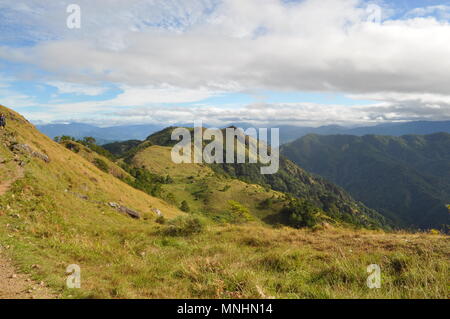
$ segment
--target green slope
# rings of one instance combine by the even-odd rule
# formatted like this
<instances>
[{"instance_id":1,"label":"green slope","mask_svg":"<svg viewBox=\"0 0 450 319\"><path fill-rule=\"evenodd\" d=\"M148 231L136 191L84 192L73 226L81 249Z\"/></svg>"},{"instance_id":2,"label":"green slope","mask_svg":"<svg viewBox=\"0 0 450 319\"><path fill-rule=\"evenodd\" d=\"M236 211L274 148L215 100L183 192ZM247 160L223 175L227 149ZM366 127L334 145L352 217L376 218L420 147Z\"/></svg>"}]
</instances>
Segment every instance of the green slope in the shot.
<instances>
[{"instance_id":1,"label":"green slope","mask_svg":"<svg viewBox=\"0 0 450 319\"><path fill-rule=\"evenodd\" d=\"M280 170L275 174L260 175L261 164L212 164L196 165L209 172L204 175L219 186L213 187L209 184L205 186L200 184L206 181L206 178L200 178L194 182L198 187L220 189L223 185L224 178L232 181L239 180L251 185L256 184L265 188L270 197L277 197L270 192L281 192L307 202L314 206L328 217L337 221L365 227L385 227L390 223L382 216L375 211L352 199L345 191L321 178L313 176L285 158L280 157ZM169 154L170 147L177 142L171 140L170 135L174 128L170 127L151 135L144 143L129 152L128 161L137 167L144 166L153 170L160 165L170 169L166 171L158 170L159 175L171 171L178 172L189 171L188 167L195 164L173 164L170 159ZM273 211L272 216L266 213L265 220L269 222L280 222L279 212ZM155 156L155 146L148 147L148 145L158 145L166 148L166 156ZM253 197L244 191L244 196L236 190L236 198L244 197L249 199ZM180 184L187 183L188 187L182 186L187 189L192 181L179 181ZM155 159L160 162L164 160L166 164L155 163ZM197 170L191 173L195 177ZM249 206L253 207L258 203L254 203ZM218 203L214 199L212 203ZM147 151L147 155L142 154ZM150 162L145 163L145 159Z\"/></svg>"},{"instance_id":2,"label":"green slope","mask_svg":"<svg viewBox=\"0 0 450 319\"><path fill-rule=\"evenodd\" d=\"M443 224L449 224L449 217L446 204L450 203L450 134L444 133L420 136L413 135L400 137L378 136L369 135L361 137L342 135L325 136L309 135L283 146L281 150L282 154L313 173L318 174L341 186L357 199L374 208L403 226L425 228L441 228Z\"/></svg>"}]
</instances>

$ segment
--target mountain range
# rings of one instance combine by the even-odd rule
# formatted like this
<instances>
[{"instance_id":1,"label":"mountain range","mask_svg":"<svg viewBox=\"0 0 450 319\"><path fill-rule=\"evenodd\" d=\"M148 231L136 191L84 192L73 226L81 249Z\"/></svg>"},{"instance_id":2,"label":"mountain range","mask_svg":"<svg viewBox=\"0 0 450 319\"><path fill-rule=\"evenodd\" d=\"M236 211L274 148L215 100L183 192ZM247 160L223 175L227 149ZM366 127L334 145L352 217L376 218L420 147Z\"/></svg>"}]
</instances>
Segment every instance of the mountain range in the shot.
<instances>
[{"instance_id":1,"label":"mountain range","mask_svg":"<svg viewBox=\"0 0 450 319\"><path fill-rule=\"evenodd\" d=\"M310 127L287 125L270 126L280 128L280 143L287 143L308 134L315 134L326 135L341 134L361 136L369 134L398 136L402 135L413 134L421 135L442 132L450 133L450 121L414 121L410 122L381 124L373 126L347 127L336 125L331 125L315 127ZM81 139L87 136L91 136L95 138L99 144L105 144L117 141L134 140L143 140L151 134L163 129L168 125L158 124L124 125L120 126L100 127L88 124L80 123L68 123L66 124L48 124L35 126L42 132L51 138L58 136L66 135ZM233 126L245 128L254 126L249 123L232 123L225 126ZM177 124L177 126L192 126L192 124ZM211 127L211 125L205 124L204 127Z\"/></svg>"},{"instance_id":2,"label":"mountain range","mask_svg":"<svg viewBox=\"0 0 450 319\"><path fill-rule=\"evenodd\" d=\"M442 228L449 223L449 214L446 206L450 203L450 133L436 133L429 135L407 135L399 137L368 135L363 136L337 135L322 136L318 135L308 135L281 147L281 153L302 167L311 172L319 175L344 188L358 200L373 208L403 227L436 228Z\"/></svg>"}]
</instances>

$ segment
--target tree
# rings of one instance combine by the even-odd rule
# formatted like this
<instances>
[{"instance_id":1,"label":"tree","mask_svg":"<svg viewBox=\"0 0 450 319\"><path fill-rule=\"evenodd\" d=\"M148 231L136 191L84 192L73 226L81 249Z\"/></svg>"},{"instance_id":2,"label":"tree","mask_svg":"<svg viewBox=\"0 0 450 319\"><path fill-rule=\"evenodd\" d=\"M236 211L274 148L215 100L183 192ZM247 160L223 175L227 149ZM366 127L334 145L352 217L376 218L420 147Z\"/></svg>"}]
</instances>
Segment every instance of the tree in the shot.
<instances>
[{"instance_id":1,"label":"tree","mask_svg":"<svg viewBox=\"0 0 450 319\"><path fill-rule=\"evenodd\" d=\"M83 140L84 143L89 144L96 144L96 139L93 137L84 137Z\"/></svg>"},{"instance_id":2,"label":"tree","mask_svg":"<svg viewBox=\"0 0 450 319\"><path fill-rule=\"evenodd\" d=\"M232 200L231 199L228 203L230 207L232 221L236 223L245 223L245 222L253 220L252 216L250 213L249 209L240 203Z\"/></svg>"},{"instance_id":3,"label":"tree","mask_svg":"<svg viewBox=\"0 0 450 319\"><path fill-rule=\"evenodd\" d=\"M72 137L67 135L64 135L60 137L60 140L61 142L66 141L75 141L75 138Z\"/></svg>"},{"instance_id":4,"label":"tree","mask_svg":"<svg viewBox=\"0 0 450 319\"><path fill-rule=\"evenodd\" d=\"M311 202L305 200L291 199L289 203L282 209L281 213L287 220L289 225L296 228L311 227L318 223L318 219L316 215L318 208L314 206Z\"/></svg>"}]
</instances>

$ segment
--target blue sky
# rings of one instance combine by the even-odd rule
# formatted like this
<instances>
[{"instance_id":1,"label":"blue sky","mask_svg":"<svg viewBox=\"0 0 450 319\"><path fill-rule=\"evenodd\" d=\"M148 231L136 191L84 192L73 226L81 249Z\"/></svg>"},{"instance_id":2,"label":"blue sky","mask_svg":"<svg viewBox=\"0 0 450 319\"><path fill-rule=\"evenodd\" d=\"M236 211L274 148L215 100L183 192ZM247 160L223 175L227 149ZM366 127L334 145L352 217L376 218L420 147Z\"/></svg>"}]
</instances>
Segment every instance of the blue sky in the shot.
<instances>
[{"instance_id":1,"label":"blue sky","mask_svg":"<svg viewBox=\"0 0 450 319\"><path fill-rule=\"evenodd\" d=\"M397 121L450 119L450 64L448 57L450 53L450 1L418 0L374 1L342 0L305 1L251 0L156 1L136 0L111 2L105 1L22 1L5 0L0 3L0 103L16 110L35 123L79 121L100 125L111 125L129 123L171 123L202 120L218 126L231 117L246 122L309 125L337 124L346 125L372 124ZM70 3L77 3L81 10L81 29L69 29L65 23L69 15L66 10Z\"/></svg>"}]
</instances>

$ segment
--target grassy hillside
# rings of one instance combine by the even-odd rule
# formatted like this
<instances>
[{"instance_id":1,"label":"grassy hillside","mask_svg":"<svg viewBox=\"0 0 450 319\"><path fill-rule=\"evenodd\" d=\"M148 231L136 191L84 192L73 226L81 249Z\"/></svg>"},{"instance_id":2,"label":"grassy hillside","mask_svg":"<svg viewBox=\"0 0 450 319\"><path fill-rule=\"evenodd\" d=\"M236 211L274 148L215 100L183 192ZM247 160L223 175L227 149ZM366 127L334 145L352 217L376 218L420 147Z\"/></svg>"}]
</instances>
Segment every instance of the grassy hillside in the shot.
<instances>
[{"instance_id":1,"label":"grassy hillside","mask_svg":"<svg viewBox=\"0 0 450 319\"><path fill-rule=\"evenodd\" d=\"M316 207L321 211L329 218L333 220L358 226L370 227L374 228L381 227L388 227L389 223L385 218L373 210L356 201L342 189L331 183L319 177L313 176L281 155L280 160L280 167L278 173L264 175L260 173L260 168L262 164L230 164L226 163L220 164L209 164L202 166L213 170L213 179L227 178L232 180L237 179L249 184L256 184L261 186L268 190L285 193L305 201ZM154 145L167 146L166 156L152 156L151 154L144 156L141 151L139 166L144 158L155 159L155 161L145 167L157 167L156 158L160 161L164 158L166 158L165 162L170 162L168 147L178 143L170 138L173 127L169 127L159 132L150 135L145 142ZM184 170L187 165L178 165L173 164L171 170L177 171ZM224 147L224 155L226 152L226 147ZM248 137L246 143L248 147ZM249 151L246 147L247 155ZM235 196L239 196L239 192Z\"/></svg>"},{"instance_id":2,"label":"grassy hillside","mask_svg":"<svg viewBox=\"0 0 450 319\"><path fill-rule=\"evenodd\" d=\"M1 181L17 179L0 198L0 253L11 257L20 272L28 273L36 280L41 280L62 298L271 298L448 298L447 282L449 241L447 236L432 234L385 233L381 231L355 230L327 225L313 229L273 228L255 220L239 224L216 222L194 211L187 213L181 211L175 206L137 190L98 168L87 159L42 135L30 124L16 113L0 106L0 112L7 112L8 126L6 131L0 131L0 167ZM378 263L382 270L382 289L370 289L366 287L367 265ZM66 266L77 263L81 269L81 289L66 289ZM163 147L151 147L141 151L153 153L151 162L146 157L141 160L162 174L167 166L154 167L161 161L152 159L155 155L163 156L167 150ZM205 174L212 174L210 168L191 167L174 174L174 180ZM133 219L105 204L111 200L140 212L144 218ZM160 209L166 218L159 218L152 212L153 208ZM250 186L256 197L261 195L259 186ZM135 161L146 154L137 152Z\"/></svg>"},{"instance_id":3,"label":"grassy hillside","mask_svg":"<svg viewBox=\"0 0 450 319\"><path fill-rule=\"evenodd\" d=\"M241 181L216 174L208 165L198 164L176 164L171 161L170 148L156 145L145 148L129 160L130 164L136 167L144 167L154 173L171 177L172 182L163 186L165 200L180 206L182 199L187 202L191 210L209 216L218 221L229 221L232 208L229 201L234 201L239 203L249 210L250 214L262 219L266 217L277 213L285 202L283 194L255 184L249 184ZM269 207L263 207L262 203L270 198L272 203Z\"/></svg>"},{"instance_id":4,"label":"grassy hillside","mask_svg":"<svg viewBox=\"0 0 450 319\"><path fill-rule=\"evenodd\" d=\"M120 179L132 179L133 177L127 172L117 164L109 158L101 155L85 145L84 145L79 142L70 140L60 141L60 144L77 154L81 156L101 170L114 176Z\"/></svg>"},{"instance_id":5,"label":"grassy hillside","mask_svg":"<svg viewBox=\"0 0 450 319\"><path fill-rule=\"evenodd\" d=\"M399 137L377 136L365 136L361 137L341 135L329 136L309 135L282 147L282 153L306 169L314 173L319 174L343 187L357 199L374 208L403 226L427 228L440 228L450 223L449 217L446 206L450 201L450 134L444 133L440 133L424 136L407 136Z\"/></svg>"}]
</instances>

